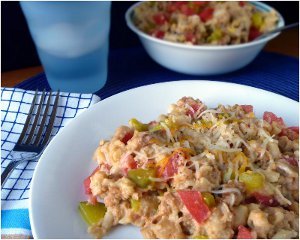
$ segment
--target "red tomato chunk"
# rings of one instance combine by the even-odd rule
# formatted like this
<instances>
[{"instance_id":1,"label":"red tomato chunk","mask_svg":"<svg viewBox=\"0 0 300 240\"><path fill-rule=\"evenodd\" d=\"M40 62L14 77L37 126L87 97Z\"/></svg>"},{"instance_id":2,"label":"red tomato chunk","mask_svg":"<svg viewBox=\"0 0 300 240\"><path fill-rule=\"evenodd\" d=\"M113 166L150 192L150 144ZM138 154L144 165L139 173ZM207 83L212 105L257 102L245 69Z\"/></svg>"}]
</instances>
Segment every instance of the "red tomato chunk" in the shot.
<instances>
[{"instance_id":1,"label":"red tomato chunk","mask_svg":"<svg viewBox=\"0 0 300 240\"><path fill-rule=\"evenodd\" d=\"M253 106L251 105L240 105L245 112L248 113L253 112Z\"/></svg>"},{"instance_id":2,"label":"red tomato chunk","mask_svg":"<svg viewBox=\"0 0 300 240\"><path fill-rule=\"evenodd\" d=\"M90 183L91 183L90 177L94 175L99 169L99 167L97 167L92 173L92 174L85 179L83 183L84 185L86 195L87 194L92 194L90 187Z\"/></svg>"},{"instance_id":3,"label":"red tomato chunk","mask_svg":"<svg viewBox=\"0 0 300 240\"><path fill-rule=\"evenodd\" d=\"M279 124L284 126L285 125L283 119L281 117L277 117L274 113L270 112L266 112L268 111L264 112L263 116L263 120L264 120L269 123L272 124L270 123L275 122Z\"/></svg>"},{"instance_id":4,"label":"red tomato chunk","mask_svg":"<svg viewBox=\"0 0 300 240\"><path fill-rule=\"evenodd\" d=\"M155 30L152 34L152 36L156 37L157 38L162 39L164 37L165 33L165 32L159 30Z\"/></svg>"},{"instance_id":5,"label":"red tomato chunk","mask_svg":"<svg viewBox=\"0 0 300 240\"><path fill-rule=\"evenodd\" d=\"M164 171L163 171L162 175L164 178L168 178L174 176L174 174L176 174L178 170L178 162L181 160L182 156L178 153L173 153L165 167Z\"/></svg>"},{"instance_id":6,"label":"red tomato chunk","mask_svg":"<svg viewBox=\"0 0 300 240\"><path fill-rule=\"evenodd\" d=\"M284 157L284 160L288 162L289 164L293 166L298 167L299 164L296 158L292 157Z\"/></svg>"},{"instance_id":7,"label":"red tomato chunk","mask_svg":"<svg viewBox=\"0 0 300 240\"><path fill-rule=\"evenodd\" d=\"M153 18L154 22L158 25L162 25L168 21L167 16L162 13L158 13L154 15Z\"/></svg>"},{"instance_id":8,"label":"red tomato chunk","mask_svg":"<svg viewBox=\"0 0 300 240\"><path fill-rule=\"evenodd\" d=\"M199 15L202 21L205 22L212 18L214 10L213 8L208 8L210 7L206 8L199 14L201 15Z\"/></svg>"},{"instance_id":9,"label":"red tomato chunk","mask_svg":"<svg viewBox=\"0 0 300 240\"><path fill-rule=\"evenodd\" d=\"M128 132L128 134L127 132L121 140L124 144L128 144L127 143L133 136L133 132Z\"/></svg>"},{"instance_id":10,"label":"red tomato chunk","mask_svg":"<svg viewBox=\"0 0 300 240\"><path fill-rule=\"evenodd\" d=\"M291 127L290 127L283 129L282 130L279 134L280 138L282 136L287 136L288 138L289 139L293 141L294 140L298 139L299 137L299 127L293 126Z\"/></svg>"},{"instance_id":11,"label":"red tomato chunk","mask_svg":"<svg viewBox=\"0 0 300 240\"><path fill-rule=\"evenodd\" d=\"M137 167L137 164L135 160L134 161L134 157L130 154L131 155L128 155L122 158L120 162L122 170L124 176L126 176L129 170L134 169L138 168Z\"/></svg>"},{"instance_id":12,"label":"red tomato chunk","mask_svg":"<svg viewBox=\"0 0 300 240\"><path fill-rule=\"evenodd\" d=\"M252 26L251 25L249 32L248 40L251 41L255 39L261 35L261 32L256 27Z\"/></svg>"},{"instance_id":13,"label":"red tomato chunk","mask_svg":"<svg viewBox=\"0 0 300 240\"><path fill-rule=\"evenodd\" d=\"M206 204L205 203L200 192L191 190L180 190L178 191L177 191L182 201L190 213L196 221L200 224L204 222L210 215L210 210Z\"/></svg>"},{"instance_id":14,"label":"red tomato chunk","mask_svg":"<svg viewBox=\"0 0 300 240\"><path fill-rule=\"evenodd\" d=\"M245 6L245 2L243 1L239 1L239 6L244 7Z\"/></svg>"},{"instance_id":15,"label":"red tomato chunk","mask_svg":"<svg viewBox=\"0 0 300 240\"><path fill-rule=\"evenodd\" d=\"M258 203L259 203L265 206L275 207L280 205L276 199L275 200L274 196L270 196L261 194L257 192L253 193L253 195Z\"/></svg>"},{"instance_id":16,"label":"red tomato chunk","mask_svg":"<svg viewBox=\"0 0 300 240\"><path fill-rule=\"evenodd\" d=\"M253 238L251 233L249 229L241 225L238 228L238 232L237 239L251 239Z\"/></svg>"}]
</instances>

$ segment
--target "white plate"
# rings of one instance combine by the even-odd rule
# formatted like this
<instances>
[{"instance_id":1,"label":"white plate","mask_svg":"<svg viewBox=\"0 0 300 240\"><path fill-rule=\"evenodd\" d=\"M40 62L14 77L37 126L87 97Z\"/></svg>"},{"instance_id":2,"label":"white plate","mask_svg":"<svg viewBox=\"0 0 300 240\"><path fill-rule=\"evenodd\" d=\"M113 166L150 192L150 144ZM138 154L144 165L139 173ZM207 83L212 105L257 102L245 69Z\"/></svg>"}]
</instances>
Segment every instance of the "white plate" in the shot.
<instances>
[{"instance_id":1,"label":"white plate","mask_svg":"<svg viewBox=\"0 0 300 240\"><path fill-rule=\"evenodd\" d=\"M86 231L87 227L79 215L77 210L78 202L86 199L83 188L83 179L90 174L96 165L91 159L100 139L108 139L118 126L126 124L133 117L145 122L156 119L159 114L167 112L169 104L174 103L183 96L190 96L197 97L202 100L210 107L214 107L218 104L250 104L254 106L255 112L260 118L265 110L273 112L284 119L287 125L298 125L299 119L298 103L288 98L255 88L235 84L207 81L177 81L146 86L130 90L110 97L98 103L79 116L61 131L57 135L48 146L40 160L35 171L31 186L30 213L31 226L34 238L90 238ZM106 238L142 238L139 229L131 226L116 227Z\"/></svg>"}]
</instances>

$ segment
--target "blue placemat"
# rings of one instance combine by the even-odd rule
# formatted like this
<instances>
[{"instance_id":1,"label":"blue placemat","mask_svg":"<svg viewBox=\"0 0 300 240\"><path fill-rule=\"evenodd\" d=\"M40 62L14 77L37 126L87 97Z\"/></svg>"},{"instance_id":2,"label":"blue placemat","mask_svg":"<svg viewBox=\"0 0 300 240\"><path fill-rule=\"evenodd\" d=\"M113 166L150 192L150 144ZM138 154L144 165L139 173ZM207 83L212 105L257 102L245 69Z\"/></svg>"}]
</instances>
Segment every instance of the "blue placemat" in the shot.
<instances>
[{"instance_id":1,"label":"blue placemat","mask_svg":"<svg viewBox=\"0 0 300 240\"><path fill-rule=\"evenodd\" d=\"M242 69L235 72L223 75L213 76L193 76L177 73L164 68L157 64L150 58L142 47L134 47L136 48L119 49L111 51L109 57L109 67L107 84L99 91L95 93L103 99L120 92L132 88L149 84L169 81L184 80L196 80L203 79L219 81L223 81L241 84L259 88L289 97L294 100L299 101L299 59L274 53L265 52L261 52L259 56L249 65ZM42 73L19 84L15 87L31 90L40 89L50 89L44 74Z\"/></svg>"}]
</instances>

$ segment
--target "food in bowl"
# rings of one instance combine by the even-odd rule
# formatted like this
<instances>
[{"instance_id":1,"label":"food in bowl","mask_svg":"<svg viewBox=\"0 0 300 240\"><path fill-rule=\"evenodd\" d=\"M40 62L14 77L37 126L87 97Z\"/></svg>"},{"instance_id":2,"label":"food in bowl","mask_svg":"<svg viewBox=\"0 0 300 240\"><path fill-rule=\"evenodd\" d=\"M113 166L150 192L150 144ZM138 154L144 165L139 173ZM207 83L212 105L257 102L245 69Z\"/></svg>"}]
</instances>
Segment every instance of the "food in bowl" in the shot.
<instances>
[{"instance_id":1,"label":"food in bowl","mask_svg":"<svg viewBox=\"0 0 300 240\"><path fill-rule=\"evenodd\" d=\"M125 15L126 22L128 26L139 38L146 51L152 59L162 66L174 71L186 74L197 75L214 75L228 73L239 69L245 66L255 59L267 42L279 35L278 32L256 40L239 44L224 45L208 44L187 44L156 38L142 31L135 22L135 9L146 3L143 2L138 2L128 9ZM255 1L250 3L260 12L263 13L276 12L273 8L264 3ZM281 15L277 12L278 22L275 27L278 28L284 26L284 20ZM180 32L176 36L183 33L182 27L186 25L180 25ZM226 2L222 4L239 4L235 3ZM207 33L212 34L214 28ZM191 42L195 41L194 38L190 38ZM268 17L266 21L271 20ZM194 16L195 19L200 17ZM205 25L209 22L208 20ZM191 18L192 16L187 17Z\"/></svg>"},{"instance_id":2,"label":"food in bowl","mask_svg":"<svg viewBox=\"0 0 300 240\"><path fill-rule=\"evenodd\" d=\"M172 42L196 45L229 45L245 43L251 41L263 33L267 32L276 28L279 18L277 12L273 10L266 12L261 11L250 3L242 1L238 2L226 1L167 1L153 1L149 2L143 2L133 9L133 22L140 30L154 37Z\"/></svg>"},{"instance_id":3,"label":"food in bowl","mask_svg":"<svg viewBox=\"0 0 300 240\"><path fill-rule=\"evenodd\" d=\"M89 197L89 201L80 203L79 210L89 225L88 232L96 237L102 237L118 224L132 224L139 227L144 238L298 238L299 206L298 168L299 160L299 127L287 127L281 118L270 112L265 112L262 119L255 117L252 105L242 105L226 106L221 104L214 108L209 108L197 98L185 97L170 106L169 112L146 124L134 119L129 120L130 126L120 126L110 140L101 140L93 158L99 163L95 171L84 180L85 190Z\"/></svg>"}]
</instances>

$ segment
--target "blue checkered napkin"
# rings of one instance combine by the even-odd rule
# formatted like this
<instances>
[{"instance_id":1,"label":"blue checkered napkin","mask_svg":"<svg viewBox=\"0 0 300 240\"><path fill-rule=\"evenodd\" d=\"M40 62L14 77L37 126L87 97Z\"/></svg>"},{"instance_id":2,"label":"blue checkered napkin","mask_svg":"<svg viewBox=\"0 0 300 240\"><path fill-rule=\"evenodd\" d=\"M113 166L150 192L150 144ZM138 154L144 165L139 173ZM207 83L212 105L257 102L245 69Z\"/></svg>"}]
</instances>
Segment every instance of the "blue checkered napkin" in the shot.
<instances>
[{"instance_id":1,"label":"blue checkered napkin","mask_svg":"<svg viewBox=\"0 0 300 240\"><path fill-rule=\"evenodd\" d=\"M31 230L28 213L28 202L30 185L32 177L37 161L30 161L19 165L10 176L1 192L2 207L1 214L1 224L2 234L7 234L31 236ZM31 91L14 88L2 88L1 92L1 170L2 172L11 160L9 153L13 148L18 139L23 127L32 102L35 91ZM59 106L58 104L57 115L52 133L52 137L63 127L75 117L86 109L100 100L98 96L90 94L60 93Z\"/></svg>"}]
</instances>

